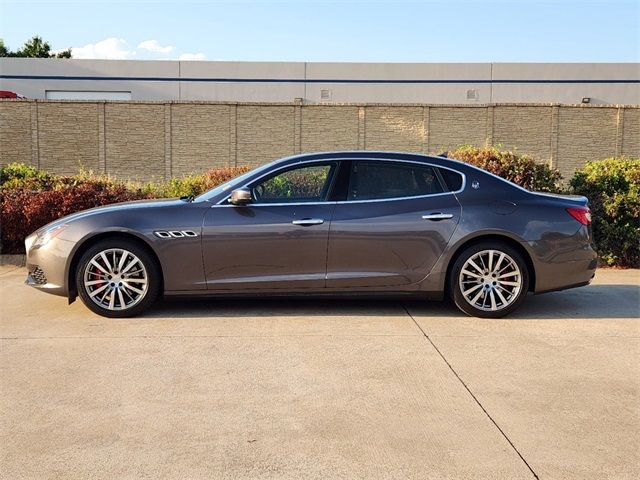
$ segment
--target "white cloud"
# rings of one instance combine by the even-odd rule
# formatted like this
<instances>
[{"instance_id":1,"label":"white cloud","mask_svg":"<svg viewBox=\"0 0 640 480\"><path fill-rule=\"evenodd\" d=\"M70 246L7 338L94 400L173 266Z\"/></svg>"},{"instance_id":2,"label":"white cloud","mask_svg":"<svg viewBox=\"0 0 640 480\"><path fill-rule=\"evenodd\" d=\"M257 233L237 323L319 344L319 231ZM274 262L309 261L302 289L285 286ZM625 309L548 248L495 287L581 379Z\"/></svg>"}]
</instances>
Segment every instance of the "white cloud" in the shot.
<instances>
[{"instance_id":1,"label":"white cloud","mask_svg":"<svg viewBox=\"0 0 640 480\"><path fill-rule=\"evenodd\" d=\"M136 55L135 50L131 50L128 44L124 39L112 37L92 44L88 44L82 47L72 47L72 54L73 58L84 59L128 59Z\"/></svg>"},{"instance_id":2,"label":"white cloud","mask_svg":"<svg viewBox=\"0 0 640 480\"><path fill-rule=\"evenodd\" d=\"M173 60L198 61L206 60L206 55L203 53L183 53L178 55L174 46L169 45L163 46L159 41L151 39L139 43L137 47L133 48L125 39L115 37L111 37L106 39L80 47L72 47L72 57L79 59L112 59L119 60L136 58L137 59L162 60Z\"/></svg>"},{"instance_id":3,"label":"white cloud","mask_svg":"<svg viewBox=\"0 0 640 480\"><path fill-rule=\"evenodd\" d=\"M140 43L137 48L140 49L147 50L154 53L168 54L172 52L175 48L172 46L161 46L157 40L147 40Z\"/></svg>"},{"instance_id":4,"label":"white cloud","mask_svg":"<svg viewBox=\"0 0 640 480\"><path fill-rule=\"evenodd\" d=\"M191 61L201 61L206 60L206 57L204 53L182 53L178 58L178 60Z\"/></svg>"}]
</instances>

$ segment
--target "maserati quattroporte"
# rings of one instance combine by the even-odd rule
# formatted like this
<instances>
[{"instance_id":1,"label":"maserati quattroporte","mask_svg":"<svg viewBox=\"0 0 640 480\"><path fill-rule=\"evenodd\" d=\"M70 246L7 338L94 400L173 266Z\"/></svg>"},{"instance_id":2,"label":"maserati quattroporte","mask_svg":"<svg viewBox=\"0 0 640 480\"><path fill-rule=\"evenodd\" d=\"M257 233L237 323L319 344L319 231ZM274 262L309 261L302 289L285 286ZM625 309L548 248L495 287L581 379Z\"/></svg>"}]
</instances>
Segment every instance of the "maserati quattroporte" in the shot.
<instances>
[{"instance_id":1,"label":"maserati quattroporte","mask_svg":"<svg viewBox=\"0 0 640 480\"><path fill-rule=\"evenodd\" d=\"M532 192L472 166L448 158L402 153L360 151L307 154L285 158L260 167L194 198L129 202L86 210L60 219L39 229L26 239L28 285L74 300L78 295L90 310L107 317L129 317L145 311L159 296L372 295L412 296L419 298L442 299L447 294L464 313L480 317L500 317L516 309L528 295L586 285L594 276L598 258L592 246L589 205L585 197L552 195Z\"/></svg>"}]
</instances>

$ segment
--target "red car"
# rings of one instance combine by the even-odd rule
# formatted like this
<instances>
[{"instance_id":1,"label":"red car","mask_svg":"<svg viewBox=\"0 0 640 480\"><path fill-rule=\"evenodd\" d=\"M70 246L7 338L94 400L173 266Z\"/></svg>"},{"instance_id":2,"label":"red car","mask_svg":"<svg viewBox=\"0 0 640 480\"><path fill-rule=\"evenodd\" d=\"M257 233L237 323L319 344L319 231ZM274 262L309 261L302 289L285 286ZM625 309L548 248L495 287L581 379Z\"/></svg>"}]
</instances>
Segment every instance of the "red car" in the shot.
<instances>
[{"instance_id":1,"label":"red car","mask_svg":"<svg viewBox=\"0 0 640 480\"><path fill-rule=\"evenodd\" d=\"M23 99L27 97L24 97L24 96L11 91L5 90L0 90L0 98L19 99Z\"/></svg>"}]
</instances>

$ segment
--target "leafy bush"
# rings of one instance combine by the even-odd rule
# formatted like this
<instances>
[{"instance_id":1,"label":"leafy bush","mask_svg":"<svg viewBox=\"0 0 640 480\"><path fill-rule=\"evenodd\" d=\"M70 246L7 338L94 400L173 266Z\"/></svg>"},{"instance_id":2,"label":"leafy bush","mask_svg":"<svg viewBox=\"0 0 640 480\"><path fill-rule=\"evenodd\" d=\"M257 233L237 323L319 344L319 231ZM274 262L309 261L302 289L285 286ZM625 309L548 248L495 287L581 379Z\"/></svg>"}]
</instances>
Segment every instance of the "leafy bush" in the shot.
<instances>
[{"instance_id":1,"label":"leafy bush","mask_svg":"<svg viewBox=\"0 0 640 480\"><path fill-rule=\"evenodd\" d=\"M586 196L589 200L592 212L594 236L601 259L605 264L627 267L640 267L640 159L620 158L611 158L605 160L590 162L582 169L577 172L570 182L573 193Z\"/></svg>"},{"instance_id":2,"label":"leafy bush","mask_svg":"<svg viewBox=\"0 0 640 480\"><path fill-rule=\"evenodd\" d=\"M247 166L241 166L237 167L233 167L212 169L207 171L202 175L203 181L203 188L200 193L227 182L251 170L251 168Z\"/></svg>"},{"instance_id":3,"label":"leafy bush","mask_svg":"<svg viewBox=\"0 0 640 480\"><path fill-rule=\"evenodd\" d=\"M36 190L44 190L52 188L55 181L55 177L47 172L38 169L32 166L21 163L12 163L0 168L0 185L4 188L14 189L17 188L28 188Z\"/></svg>"},{"instance_id":4,"label":"leafy bush","mask_svg":"<svg viewBox=\"0 0 640 480\"><path fill-rule=\"evenodd\" d=\"M531 157L514 153L510 151L503 151L495 146L479 148L471 146L463 146L447 154L451 158L456 159L476 166L515 183L531 191L556 192L560 190L561 175L558 170L543 164L536 163Z\"/></svg>"},{"instance_id":5,"label":"leafy bush","mask_svg":"<svg viewBox=\"0 0 640 480\"><path fill-rule=\"evenodd\" d=\"M249 167L231 167L223 168L211 169L200 175L190 175L177 178L173 178L164 183L148 183L139 187L141 191L145 192L157 198L170 198L186 196L196 196L216 186L226 182L250 170Z\"/></svg>"}]
</instances>

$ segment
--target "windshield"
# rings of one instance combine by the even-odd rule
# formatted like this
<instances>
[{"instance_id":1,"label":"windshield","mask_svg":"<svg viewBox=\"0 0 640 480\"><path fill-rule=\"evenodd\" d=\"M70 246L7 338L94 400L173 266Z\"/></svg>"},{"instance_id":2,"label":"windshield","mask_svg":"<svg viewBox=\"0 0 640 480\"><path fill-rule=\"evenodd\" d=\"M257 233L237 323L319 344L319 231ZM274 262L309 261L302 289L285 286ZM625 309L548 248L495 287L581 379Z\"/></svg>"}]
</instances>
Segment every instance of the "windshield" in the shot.
<instances>
[{"instance_id":1,"label":"windshield","mask_svg":"<svg viewBox=\"0 0 640 480\"><path fill-rule=\"evenodd\" d=\"M224 192L228 191L230 193L232 189L238 185L238 184L242 184L245 180L259 172L267 167L269 165L264 165L264 166L254 169L239 176L231 180L205 192L195 198L195 201L208 201L212 198L217 196Z\"/></svg>"}]
</instances>

